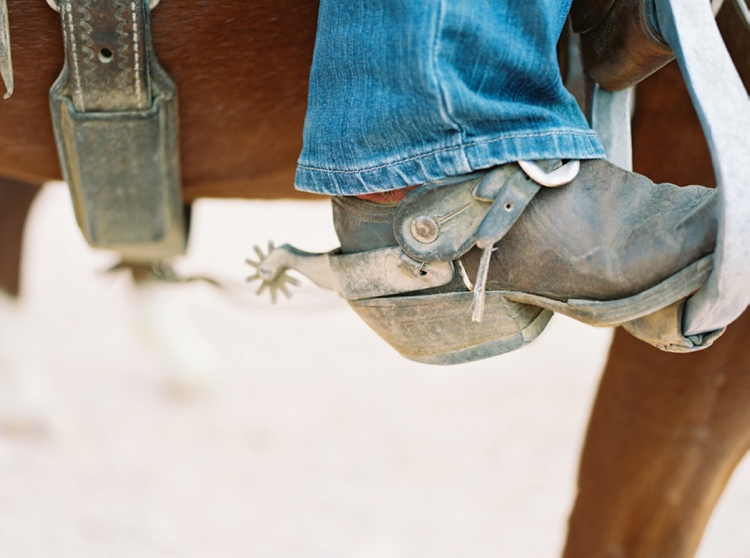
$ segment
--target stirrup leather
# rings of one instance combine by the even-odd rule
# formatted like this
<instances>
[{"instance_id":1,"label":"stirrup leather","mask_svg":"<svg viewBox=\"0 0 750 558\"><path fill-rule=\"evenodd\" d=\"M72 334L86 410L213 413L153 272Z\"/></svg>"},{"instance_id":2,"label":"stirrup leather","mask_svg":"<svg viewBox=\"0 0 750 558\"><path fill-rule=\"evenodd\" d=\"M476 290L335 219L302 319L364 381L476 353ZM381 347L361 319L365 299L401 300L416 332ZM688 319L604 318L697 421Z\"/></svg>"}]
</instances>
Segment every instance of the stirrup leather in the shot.
<instances>
[{"instance_id":1,"label":"stirrup leather","mask_svg":"<svg viewBox=\"0 0 750 558\"><path fill-rule=\"evenodd\" d=\"M66 54L65 67L49 93L56 141L64 177L70 189L79 226L88 242L95 247L117 250L129 262L147 262L183 254L186 241L179 163L177 95L175 85L155 59L151 38L149 0L56 0L60 15Z\"/></svg>"}]
</instances>

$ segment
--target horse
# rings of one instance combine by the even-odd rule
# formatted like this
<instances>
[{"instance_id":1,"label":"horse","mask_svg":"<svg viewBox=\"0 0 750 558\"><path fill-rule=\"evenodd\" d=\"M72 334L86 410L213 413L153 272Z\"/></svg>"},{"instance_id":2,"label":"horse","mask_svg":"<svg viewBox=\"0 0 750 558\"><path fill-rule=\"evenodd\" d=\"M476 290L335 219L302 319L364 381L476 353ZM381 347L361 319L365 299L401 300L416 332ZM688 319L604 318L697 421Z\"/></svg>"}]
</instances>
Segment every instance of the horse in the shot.
<instances>
[{"instance_id":1,"label":"horse","mask_svg":"<svg viewBox=\"0 0 750 558\"><path fill-rule=\"evenodd\" d=\"M745 312L709 350L683 355L660 352L617 330L590 419L579 471L577 498L571 516L563 557L668 555L686 558L694 554L705 525L730 475L750 446L750 352L741 348L750 327L750 314ZM307 197L292 189L295 161L299 150L315 31L316 1L255 2L195 0L189 8L168 0L153 11L155 51L180 88L183 197L188 202L203 196L261 198ZM61 178L49 118L47 91L63 64L58 16L41 1L8 0L17 84L14 96L0 106L0 174L4 177L0 191L0 277L6 290L17 292L19 249L24 216L41 182ZM659 182L714 184L709 153L677 67L672 63L639 85L634 125L634 169ZM726 3L717 19L746 87L750 86L750 34L743 27L732 3Z\"/></svg>"}]
</instances>

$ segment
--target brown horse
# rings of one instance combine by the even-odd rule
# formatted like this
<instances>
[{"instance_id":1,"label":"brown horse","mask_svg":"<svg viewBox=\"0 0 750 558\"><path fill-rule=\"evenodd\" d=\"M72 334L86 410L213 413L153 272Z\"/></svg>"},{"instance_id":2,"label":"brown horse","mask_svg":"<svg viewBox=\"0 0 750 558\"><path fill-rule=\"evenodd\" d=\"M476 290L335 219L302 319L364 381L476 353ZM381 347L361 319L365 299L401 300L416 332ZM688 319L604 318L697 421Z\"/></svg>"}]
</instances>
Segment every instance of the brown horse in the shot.
<instances>
[{"instance_id":1,"label":"brown horse","mask_svg":"<svg viewBox=\"0 0 750 558\"><path fill-rule=\"evenodd\" d=\"M744 314L712 348L697 354L679 355L658 352L618 330L594 408L580 468L579 493L572 515L565 556L692 556L712 510L731 473L750 445L750 372L750 352L739 349L750 328L750 314ZM179 85L181 109L181 148L186 201L203 196L260 198L302 196L292 190L292 176L300 146L317 6L314 1L247 2L243 0L194 0L189 6L167 0L152 13L157 55ZM60 178L49 115L47 91L62 67L62 42L57 15L40 0L8 0L16 75L16 93L0 105L0 174L6 177L0 190L0 280L8 290L16 290L22 221L37 186L46 180ZM640 85L634 133L635 166L637 170L659 181L712 184L713 176L705 141L676 67L672 64ZM730 2L718 18L736 63L743 73L746 86L750 83L750 35L742 28Z\"/></svg>"}]
</instances>

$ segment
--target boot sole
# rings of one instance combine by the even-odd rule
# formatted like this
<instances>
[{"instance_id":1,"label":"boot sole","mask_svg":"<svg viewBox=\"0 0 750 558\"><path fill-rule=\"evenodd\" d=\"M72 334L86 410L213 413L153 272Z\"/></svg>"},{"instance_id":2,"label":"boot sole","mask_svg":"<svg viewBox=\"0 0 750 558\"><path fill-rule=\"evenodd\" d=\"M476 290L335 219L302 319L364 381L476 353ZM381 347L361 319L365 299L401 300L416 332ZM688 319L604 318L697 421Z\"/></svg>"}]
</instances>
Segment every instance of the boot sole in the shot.
<instances>
[{"instance_id":1,"label":"boot sole","mask_svg":"<svg viewBox=\"0 0 750 558\"><path fill-rule=\"evenodd\" d=\"M486 292L484 320L480 323L471 322L471 309L473 302L473 292L459 292L428 295L406 296L348 301L356 313L379 335L405 358L427 364L448 365L476 361L516 350L533 341L545 328L554 312L532 305L514 302L497 292Z\"/></svg>"},{"instance_id":2,"label":"boot sole","mask_svg":"<svg viewBox=\"0 0 750 558\"><path fill-rule=\"evenodd\" d=\"M602 301L579 299L560 301L537 295L513 291L490 291L486 293L483 323L471 322L471 310L474 298L472 292L464 292L409 296L398 296L348 301L352 308L370 327L405 358L426 364L447 365L466 363L503 354L523 347L541 334L555 311L590 325L604 327L617 325L645 316L690 295L703 285L712 267L712 255L697 261L653 287L633 296L612 301Z\"/></svg>"}]
</instances>

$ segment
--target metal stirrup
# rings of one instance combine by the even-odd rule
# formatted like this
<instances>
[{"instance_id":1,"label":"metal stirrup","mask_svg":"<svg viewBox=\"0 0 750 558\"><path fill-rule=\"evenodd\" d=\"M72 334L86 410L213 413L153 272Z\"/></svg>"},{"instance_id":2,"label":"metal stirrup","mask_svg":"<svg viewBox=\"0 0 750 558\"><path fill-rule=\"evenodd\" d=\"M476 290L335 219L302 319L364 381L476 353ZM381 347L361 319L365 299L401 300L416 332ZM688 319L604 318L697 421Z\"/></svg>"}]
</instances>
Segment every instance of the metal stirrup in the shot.
<instances>
[{"instance_id":1,"label":"metal stirrup","mask_svg":"<svg viewBox=\"0 0 750 558\"><path fill-rule=\"evenodd\" d=\"M745 191L750 183L750 166L745 162L750 151L750 100L724 44L714 19L722 3L716 0L712 3L687 0L654 0L658 28L675 53L708 142L722 203L713 270L703 287L686 302L683 323L684 335L694 335L719 330L737 318L750 303L750 290L746 288L750 277L750 247L745 240L750 232L750 198ZM602 141L608 160L628 170L632 169L632 151L629 110L631 91L610 92L596 85L592 101L592 125ZM748 10L744 0L735 0L744 16Z\"/></svg>"}]
</instances>

